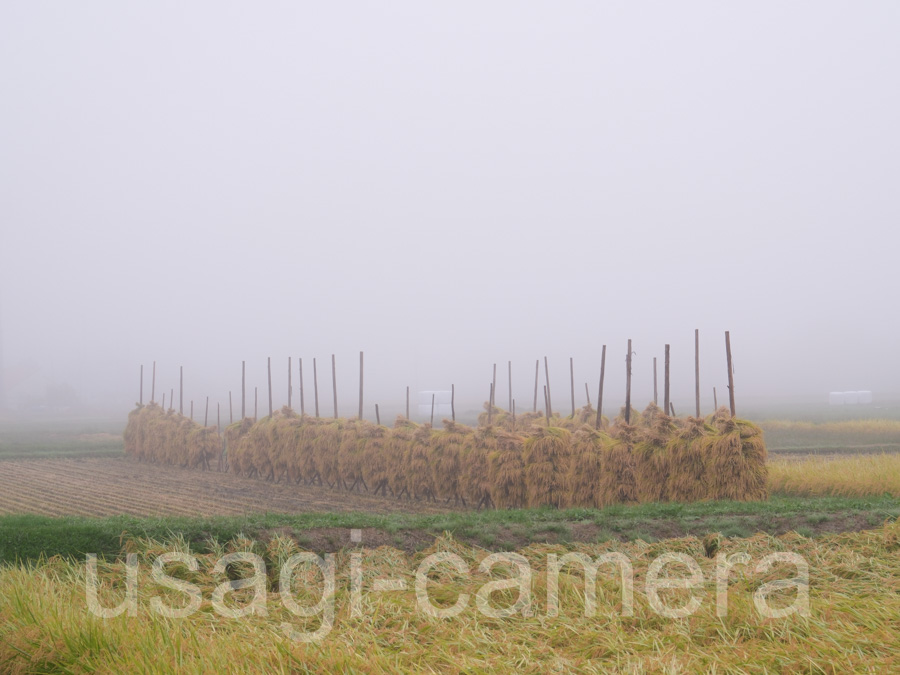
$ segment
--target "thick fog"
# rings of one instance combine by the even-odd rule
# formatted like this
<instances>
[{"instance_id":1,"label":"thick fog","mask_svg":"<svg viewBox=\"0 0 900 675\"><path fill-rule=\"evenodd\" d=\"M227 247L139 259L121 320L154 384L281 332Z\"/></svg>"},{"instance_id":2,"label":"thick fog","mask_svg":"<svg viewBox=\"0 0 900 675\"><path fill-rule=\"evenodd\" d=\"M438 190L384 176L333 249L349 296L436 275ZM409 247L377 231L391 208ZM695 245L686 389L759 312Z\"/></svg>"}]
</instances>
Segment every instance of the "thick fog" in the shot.
<instances>
[{"instance_id":1,"label":"thick fog","mask_svg":"<svg viewBox=\"0 0 900 675\"><path fill-rule=\"evenodd\" d=\"M679 413L693 408L694 329L700 329L702 405L712 408L712 387L727 401L724 331L732 333L737 401L799 396L825 401L830 390L899 391L897 277L900 212L900 6L895 2L638 3L462 2L439 3L5 2L0 7L0 405L8 411L71 405L126 412L138 398L139 366L145 367L144 401L150 398L150 366L157 361L157 400L178 386L178 368L185 366L185 401L239 404L242 360L247 362L248 395L258 386L260 413L267 411L266 358L272 357L276 407L286 403L287 359L303 357L307 411L311 409L312 359L317 358L322 414L332 415L331 355L336 354L340 415L357 413L359 351L365 351L366 418L379 402L384 420L402 411L406 391L456 389L458 406L474 409L488 398L493 363L498 363L497 405L508 404L507 363L511 360L517 409L533 407L535 360L548 356L554 409L569 412L569 358L574 357L577 403L583 406L585 381L595 399L603 344L607 345L606 411L624 402L626 340L634 339L634 404L641 408L652 396L652 361L671 343L673 401Z\"/></svg>"}]
</instances>

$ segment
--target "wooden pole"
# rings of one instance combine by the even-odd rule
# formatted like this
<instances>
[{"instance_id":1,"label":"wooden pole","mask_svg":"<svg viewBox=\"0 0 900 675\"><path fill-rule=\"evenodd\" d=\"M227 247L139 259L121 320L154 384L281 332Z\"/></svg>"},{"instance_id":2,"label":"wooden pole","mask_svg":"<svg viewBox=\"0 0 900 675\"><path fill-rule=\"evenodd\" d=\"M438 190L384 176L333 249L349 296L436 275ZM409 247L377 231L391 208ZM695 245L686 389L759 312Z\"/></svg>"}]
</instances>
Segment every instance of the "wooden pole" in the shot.
<instances>
[{"instance_id":1,"label":"wooden pole","mask_svg":"<svg viewBox=\"0 0 900 675\"><path fill-rule=\"evenodd\" d=\"M536 362L535 380L534 395L533 412L536 412L537 408L538 396L539 374L539 365L540 361L539 358Z\"/></svg>"},{"instance_id":2,"label":"wooden pole","mask_svg":"<svg viewBox=\"0 0 900 675\"><path fill-rule=\"evenodd\" d=\"M574 374L574 370L573 357L570 357L570 377L571 399L571 416L574 420L575 412L575 397Z\"/></svg>"},{"instance_id":3,"label":"wooden pole","mask_svg":"<svg viewBox=\"0 0 900 675\"><path fill-rule=\"evenodd\" d=\"M408 385L406 388L406 419L409 420L409 411L410 393L410 389Z\"/></svg>"},{"instance_id":4,"label":"wooden pole","mask_svg":"<svg viewBox=\"0 0 900 675\"><path fill-rule=\"evenodd\" d=\"M379 406L376 402L375 407L376 417L376 421L378 425L381 425L380 419Z\"/></svg>"},{"instance_id":5,"label":"wooden pole","mask_svg":"<svg viewBox=\"0 0 900 675\"><path fill-rule=\"evenodd\" d=\"M493 407L492 403L494 392L492 383L489 396L488 417L488 426L492 426L492 413Z\"/></svg>"},{"instance_id":6,"label":"wooden pole","mask_svg":"<svg viewBox=\"0 0 900 675\"><path fill-rule=\"evenodd\" d=\"M495 362L493 365L493 375L491 391L491 395L490 404L492 408L495 404L496 384L497 378L496 374L497 370L497 365Z\"/></svg>"},{"instance_id":7,"label":"wooden pole","mask_svg":"<svg viewBox=\"0 0 900 675\"><path fill-rule=\"evenodd\" d=\"M653 359L653 400L654 404L658 406L658 391L657 368L657 359L655 356Z\"/></svg>"},{"instance_id":8,"label":"wooden pole","mask_svg":"<svg viewBox=\"0 0 900 675\"><path fill-rule=\"evenodd\" d=\"M434 419L435 399L435 395L433 392L432 396L431 407L431 416L430 421L432 428L434 424Z\"/></svg>"},{"instance_id":9,"label":"wooden pole","mask_svg":"<svg viewBox=\"0 0 900 675\"><path fill-rule=\"evenodd\" d=\"M208 422L209 402L209 398L207 395L206 400L205 414L204 421L204 427L208 427Z\"/></svg>"},{"instance_id":10,"label":"wooden pole","mask_svg":"<svg viewBox=\"0 0 900 675\"><path fill-rule=\"evenodd\" d=\"M179 398L179 414L183 415L183 366L180 366L180 384L179 393L180 391Z\"/></svg>"},{"instance_id":11,"label":"wooden pole","mask_svg":"<svg viewBox=\"0 0 900 675\"><path fill-rule=\"evenodd\" d=\"M271 364L271 357L268 357L268 378L269 412L270 418L273 414L273 408L272 387Z\"/></svg>"},{"instance_id":12,"label":"wooden pole","mask_svg":"<svg viewBox=\"0 0 900 675\"><path fill-rule=\"evenodd\" d=\"M544 385L543 389L545 404L545 414L548 427L550 426L550 405L549 398L548 389L547 385Z\"/></svg>"},{"instance_id":13,"label":"wooden pole","mask_svg":"<svg viewBox=\"0 0 900 675\"><path fill-rule=\"evenodd\" d=\"M153 403L155 402L155 383L156 367L156 363L154 360L152 370L152 376L151 393L150 402Z\"/></svg>"},{"instance_id":14,"label":"wooden pole","mask_svg":"<svg viewBox=\"0 0 900 675\"><path fill-rule=\"evenodd\" d=\"M585 388L587 403L587 407L590 408L591 404L589 392L589 387L587 382L584 383Z\"/></svg>"},{"instance_id":15,"label":"wooden pole","mask_svg":"<svg viewBox=\"0 0 900 675\"><path fill-rule=\"evenodd\" d=\"M736 416L734 389L733 372L733 365L730 341L730 332L726 330L725 335L728 376L729 385L728 383L729 394L730 410L732 417Z\"/></svg>"},{"instance_id":16,"label":"wooden pole","mask_svg":"<svg viewBox=\"0 0 900 675\"><path fill-rule=\"evenodd\" d=\"M664 411L666 414L670 414L670 344L665 344L664 369Z\"/></svg>"},{"instance_id":17,"label":"wooden pole","mask_svg":"<svg viewBox=\"0 0 900 675\"><path fill-rule=\"evenodd\" d=\"M606 345L602 345L601 362L601 369L598 394L598 402L596 422L596 428L600 430L602 422L602 408L605 371Z\"/></svg>"},{"instance_id":18,"label":"wooden pole","mask_svg":"<svg viewBox=\"0 0 900 675\"><path fill-rule=\"evenodd\" d=\"M671 401L670 404L670 410L672 418L677 416L674 407L674 405Z\"/></svg>"},{"instance_id":19,"label":"wooden pole","mask_svg":"<svg viewBox=\"0 0 900 675\"><path fill-rule=\"evenodd\" d=\"M246 362L242 360L242 387L241 392L242 396L241 401L241 416L242 420L246 418Z\"/></svg>"},{"instance_id":20,"label":"wooden pole","mask_svg":"<svg viewBox=\"0 0 900 675\"><path fill-rule=\"evenodd\" d=\"M233 391L229 390L229 424L233 424L233 409L232 396L232 392Z\"/></svg>"},{"instance_id":21,"label":"wooden pole","mask_svg":"<svg viewBox=\"0 0 900 675\"><path fill-rule=\"evenodd\" d=\"M714 385L713 389L714 401L714 410L718 410L717 399L717 395L716 388Z\"/></svg>"},{"instance_id":22,"label":"wooden pole","mask_svg":"<svg viewBox=\"0 0 900 675\"><path fill-rule=\"evenodd\" d=\"M287 390L288 402L288 408L292 409L292 359L289 355L288 360L288 386Z\"/></svg>"},{"instance_id":23,"label":"wooden pole","mask_svg":"<svg viewBox=\"0 0 900 675\"><path fill-rule=\"evenodd\" d=\"M305 415L304 385L303 381L303 377L302 358L298 357L299 373L299 386L300 398L301 416Z\"/></svg>"},{"instance_id":24,"label":"wooden pole","mask_svg":"<svg viewBox=\"0 0 900 675\"><path fill-rule=\"evenodd\" d=\"M360 351L360 378L359 401L359 417L360 421L363 417L363 403L364 365L364 355L363 351Z\"/></svg>"},{"instance_id":25,"label":"wooden pole","mask_svg":"<svg viewBox=\"0 0 900 675\"><path fill-rule=\"evenodd\" d=\"M508 361L508 373L509 405L509 409L511 409L513 400L512 395L512 372L511 361Z\"/></svg>"},{"instance_id":26,"label":"wooden pole","mask_svg":"<svg viewBox=\"0 0 900 675\"><path fill-rule=\"evenodd\" d=\"M140 370L140 384L139 401L139 405L143 406L143 372L144 368L141 363Z\"/></svg>"},{"instance_id":27,"label":"wooden pole","mask_svg":"<svg viewBox=\"0 0 900 675\"><path fill-rule=\"evenodd\" d=\"M699 354L699 329L695 329L695 388L696 410L696 417L700 418L700 377Z\"/></svg>"},{"instance_id":28,"label":"wooden pole","mask_svg":"<svg viewBox=\"0 0 900 675\"><path fill-rule=\"evenodd\" d=\"M632 340L629 338L627 345L626 368L626 390L625 413L625 420L626 424L630 423L631 398L632 356Z\"/></svg>"},{"instance_id":29,"label":"wooden pole","mask_svg":"<svg viewBox=\"0 0 900 675\"><path fill-rule=\"evenodd\" d=\"M337 394L336 385L336 365L335 356L336 355L332 354L332 364L333 386L334 419L337 419L338 417Z\"/></svg>"},{"instance_id":30,"label":"wooden pole","mask_svg":"<svg viewBox=\"0 0 900 675\"><path fill-rule=\"evenodd\" d=\"M320 415L319 410L318 385L317 387L317 363L316 358L313 358L314 384L315 417L318 419Z\"/></svg>"},{"instance_id":31,"label":"wooden pole","mask_svg":"<svg viewBox=\"0 0 900 675\"><path fill-rule=\"evenodd\" d=\"M452 419L455 423L455 384L451 384L451 411Z\"/></svg>"},{"instance_id":32,"label":"wooden pole","mask_svg":"<svg viewBox=\"0 0 900 675\"><path fill-rule=\"evenodd\" d=\"M549 373L548 361L546 356L544 357L545 369L545 375L547 394L547 403L550 407L550 411L552 414L552 401L550 388Z\"/></svg>"}]
</instances>

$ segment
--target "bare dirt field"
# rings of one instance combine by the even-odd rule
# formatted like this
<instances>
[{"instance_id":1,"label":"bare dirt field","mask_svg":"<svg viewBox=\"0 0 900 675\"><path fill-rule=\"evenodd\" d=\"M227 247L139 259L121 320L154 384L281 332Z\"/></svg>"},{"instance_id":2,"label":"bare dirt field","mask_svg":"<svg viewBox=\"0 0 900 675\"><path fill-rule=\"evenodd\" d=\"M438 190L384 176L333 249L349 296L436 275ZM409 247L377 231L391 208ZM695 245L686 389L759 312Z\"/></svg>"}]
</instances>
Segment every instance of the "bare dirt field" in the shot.
<instances>
[{"instance_id":1,"label":"bare dirt field","mask_svg":"<svg viewBox=\"0 0 900 675\"><path fill-rule=\"evenodd\" d=\"M27 513L54 516L62 515L103 516L126 514L138 516L182 515L186 516L237 515L248 513L273 512L278 513L364 511L383 513L432 513L450 510L437 505L331 490L326 487L274 484L224 473L196 471L159 465L144 464L125 458L83 458L6 460L0 463L0 514Z\"/></svg>"}]
</instances>

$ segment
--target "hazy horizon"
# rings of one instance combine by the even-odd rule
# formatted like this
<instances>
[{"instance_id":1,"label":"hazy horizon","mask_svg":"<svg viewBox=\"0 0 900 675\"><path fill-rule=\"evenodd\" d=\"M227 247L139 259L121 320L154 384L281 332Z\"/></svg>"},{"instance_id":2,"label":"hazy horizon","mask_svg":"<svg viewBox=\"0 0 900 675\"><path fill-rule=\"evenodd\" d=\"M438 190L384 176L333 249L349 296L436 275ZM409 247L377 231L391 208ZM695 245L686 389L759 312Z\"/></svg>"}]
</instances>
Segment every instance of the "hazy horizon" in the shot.
<instances>
[{"instance_id":1,"label":"hazy horizon","mask_svg":"<svg viewBox=\"0 0 900 675\"><path fill-rule=\"evenodd\" d=\"M511 360L517 409L532 407L535 359L549 358L554 409L569 411L569 357L574 357L576 402L583 406L585 381L595 404L601 345L607 344L605 412L623 405L626 340L633 339L635 408L652 399L652 358L658 358L661 393L664 343L672 344L672 396L678 413L693 411L694 329L700 329L702 406L727 400L724 331L732 332L737 399L821 398L830 391L871 390L876 396L899 393L895 264L900 218L900 91L894 82L900 61L900 4L805 2L737 7L711 3L604 4L484 3L358 5L173 3L133 6L104 2L64 5L31 1L0 7L0 390L0 407L16 410L67 386L87 405L127 411L138 398L139 367L145 366L144 400L149 400L151 363L157 361L157 399L178 385L178 368L185 367L185 400L239 404L241 361L247 360L249 392L260 387L260 412L267 411L266 358L272 357L276 408L286 403L287 357L302 357L309 409L313 357L318 361L322 414L332 414L331 354L336 354L340 415L357 414L359 350L366 353L366 418L397 414L406 391L456 389L461 403L474 408L487 399L493 363L498 363L497 405L507 406L507 362Z\"/></svg>"}]
</instances>

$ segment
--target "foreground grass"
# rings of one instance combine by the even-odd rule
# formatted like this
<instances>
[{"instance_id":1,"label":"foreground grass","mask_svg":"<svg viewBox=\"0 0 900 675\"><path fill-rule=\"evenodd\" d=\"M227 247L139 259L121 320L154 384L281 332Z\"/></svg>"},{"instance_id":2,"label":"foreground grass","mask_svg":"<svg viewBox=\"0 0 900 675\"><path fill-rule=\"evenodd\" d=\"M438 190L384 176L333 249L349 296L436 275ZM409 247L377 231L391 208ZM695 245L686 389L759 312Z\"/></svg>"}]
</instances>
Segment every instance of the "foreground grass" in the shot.
<instances>
[{"instance_id":1,"label":"foreground grass","mask_svg":"<svg viewBox=\"0 0 900 675\"><path fill-rule=\"evenodd\" d=\"M430 545L430 539L445 532L473 545L494 550L507 550L532 543L570 541L580 528L587 528L593 541L638 539L650 542L669 537L719 532L727 536L750 536L758 532L776 533L794 530L808 536L833 528L837 531L873 526L900 516L900 500L887 496L875 497L774 497L765 502L735 502L723 501L686 504L675 503L614 506L603 509L534 509L455 512L432 515L354 513L260 514L243 516L203 518L140 518L128 516L94 518L17 515L0 517L0 563L14 563L55 556L83 559L86 552L115 558L127 537L162 539L178 534L200 550L207 550L211 541L221 543L242 535L255 539L267 539L272 532L282 532L318 550L337 550L347 538L350 528L368 528L385 535L386 543L408 549ZM324 536L309 536L324 529ZM409 544L409 535L419 535Z\"/></svg>"},{"instance_id":2,"label":"foreground grass","mask_svg":"<svg viewBox=\"0 0 900 675\"><path fill-rule=\"evenodd\" d=\"M709 544L692 537L653 544L612 542L574 546L532 546L521 551L533 575L519 587L489 592L488 582L523 576L508 565L479 569L487 554L443 536L427 551L411 555L389 548L360 551L363 582L358 614L352 611L348 550L336 557L333 625L317 640L306 643L287 638L286 629L309 633L322 626L321 615L306 619L289 612L281 601L276 573L265 583L259 609L240 618L226 618L212 605L213 590L228 577L211 573L214 561L226 551L256 550L274 570L297 548L290 541L277 539L263 549L238 540L201 559L195 572L169 565L168 572L200 587L199 610L184 618L163 618L151 607L154 596L170 607L185 607L187 595L162 588L150 576L151 565L161 551L187 548L182 540L163 543L146 540L125 542L140 560L136 615L101 620L87 610L85 564L56 559L29 567L0 568L0 672L186 672L294 673L299 672L537 672L895 672L900 660L897 633L900 604L900 522L870 531L809 539L793 534L777 538L762 534L749 539L717 539L719 555L748 554L749 564L738 564L728 576L725 612L717 612L716 562ZM623 612L623 590L614 566L601 565L597 578L596 612L586 610L584 575L577 565L567 566L559 576L559 615L548 612L548 555L574 551L593 557L618 551L634 566L634 615ZM780 563L766 572L758 564L775 551L795 553L809 564L809 614L763 618L752 598L764 583L796 577L797 567ZM666 552L689 555L699 566L702 579L695 589L662 591L662 600L669 608L685 607L690 595L699 601L698 610L683 618L666 618L653 608L645 588L650 563ZM431 604L447 608L460 601L465 609L452 619L427 616L413 591L416 570L426 553L456 554L464 564L461 570L439 565L428 577L427 595ZM287 592L303 607L315 605L322 590L321 574L308 567L299 570ZM99 564L101 606L116 607L124 598L122 564ZM799 598L796 585L766 596L769 607L791 607ZM228 592L229 609L247 608L252 597L246 589ZM407 590L374 591L373 579L402 579ZM511 609L507 617L491 617L476 603L476 595L492 610ZM531 602L527 613L514 603L522 591ZM686 578L686 568L677 563L669 572L678 579Z\"/></svg>"}]
</instances>

